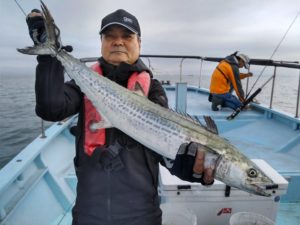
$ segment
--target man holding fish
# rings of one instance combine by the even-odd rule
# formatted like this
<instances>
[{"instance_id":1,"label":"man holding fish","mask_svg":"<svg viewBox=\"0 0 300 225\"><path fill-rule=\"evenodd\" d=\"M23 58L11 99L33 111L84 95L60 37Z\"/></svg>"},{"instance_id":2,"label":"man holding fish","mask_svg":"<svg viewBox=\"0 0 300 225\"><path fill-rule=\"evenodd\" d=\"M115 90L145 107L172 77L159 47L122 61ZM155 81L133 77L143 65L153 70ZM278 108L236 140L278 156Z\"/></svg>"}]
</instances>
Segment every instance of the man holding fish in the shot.
<instances>
[{"instance_id":1,"label":"man holding fish","mask_svg":"<svg viewBox=\"0 0 300 225\"><path fill-rule=\"evenodd\" d=\"M38 63L36 70L36 113L42 118L49 121L59 121L78 113L78 125L71 130L76 138L76 155L74 161L78 181L76 201L72 211L73 215L73 225L116 225L120 224L137 225L161 225L161 211L159 207L159 200L157 191L159 163L167 167L171 173L185 180L210 185L214 180L214 173L215 157L204 165L206 153L202 150L202 145L195 142L185 143L180 146L175 160L170 160L153 151L118 129L112 126L98 112L90 100L73 80L64 82L64 67L56 58L49 55L39 55L37 59ZM168 102L166 95L160 83L154 79L152 73L139 57L141 48L141 32L138 20L134 16L121 8L103 18L100 29L101 53L102 57L91 68L99 74L130 90L146 97L153 102L167 108ZM42 13L38 10L33 10L26 19L31 37L36 45L43 44L46 40L44 20ZM57 45L61 44L56 39Z\"/></svg>"}]
</instances>

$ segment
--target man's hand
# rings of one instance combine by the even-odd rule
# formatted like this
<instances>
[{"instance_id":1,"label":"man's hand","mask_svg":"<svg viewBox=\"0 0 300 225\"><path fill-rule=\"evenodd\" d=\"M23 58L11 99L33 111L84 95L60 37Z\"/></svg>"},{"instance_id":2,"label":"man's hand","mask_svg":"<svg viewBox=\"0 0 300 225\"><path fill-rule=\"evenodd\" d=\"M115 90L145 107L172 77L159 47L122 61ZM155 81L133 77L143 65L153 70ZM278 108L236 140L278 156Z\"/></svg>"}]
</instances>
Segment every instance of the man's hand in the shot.
<instances>
[{"instance_id":1,"label":"man's hand","mask_svg":"<svg viewBox=\"0 0 300 225\"><path fill-rule=\"evenodd\" d=\"M250 71L247 75L246 73L246 77L252 77L253 75L252 71L251 73Z\"/></svg>"},{"instance_id":2,"label":"man's hand","mask_svg":"<svg viewBox=\"0 0 300 225\"><path fill-rule=\"evenodd\" d=\"M186 143L181 145L178 152L171 169L171 173L177 176L183 180L194 182L199 182L205 185L209 185L213 184L214 180L214 175L215 165L217 160L219 156L216 154L210 153L207 151L205 151L205 146L194 142L188 144Z\"/></svg>"},{"instance_id":3,"label":"man's hand","mask_svg":"<svg viewBox=\"0 0 300 225\"><path fill-rule=\"evenodd\" d=\"M203 183L206 184L212 184L214 181L214 172L216 161L218 157L218 156L208 152L205 153L203 148L202 145L195 143L193 144L197 144L197 151L193 168L193 172L194 172L193 176L196 177L202 177L203 179ZM202 175L203 173L203 177Z\"/></svg>"},{"instance_id":4,"label":"man's hand","mask_svg":"<svg viewBox=\"0 0 300 225\"><path fill-rule=\"evenodd\" d=\"M41 11L37 9L34 9L27 15L26 20L28 27L30 36L34 43L34 44L38 45L36 44L44 43L46 40L46 35L44 22Z\"/></svg>"}]
</instances>

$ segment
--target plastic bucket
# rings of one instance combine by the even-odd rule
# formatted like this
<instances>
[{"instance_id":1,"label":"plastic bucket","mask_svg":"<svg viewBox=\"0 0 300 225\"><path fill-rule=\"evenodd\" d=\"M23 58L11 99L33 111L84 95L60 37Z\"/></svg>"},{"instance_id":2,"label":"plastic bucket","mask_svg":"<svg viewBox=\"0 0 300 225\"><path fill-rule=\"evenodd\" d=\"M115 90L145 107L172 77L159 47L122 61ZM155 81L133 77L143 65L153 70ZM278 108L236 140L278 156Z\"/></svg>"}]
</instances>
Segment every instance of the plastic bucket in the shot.
<instances>
[{"instance_id":1,"label":"plastic bucket","mask_svg":"<svg viewBox=\"0 0 300 225\"><path fill-rule=\"evenodd\" d=\"M275 222L274 222L268 218L262 215L250 212L240 212L233 214L230 218L230 225L275 225Z\"/></svg>"},{"instance_id":2,"label":"plastic bucket","mask_svg":"<svg viewBox=\"0 0 300 225\"><path fill-rule=\"evenodd\" d=\"M190 210L187 209L183 207L169 206L168 204L164 204L160 206L162 210L162 225L197 225L197 218L195 214Z\"/></svg>"}]
</instances>

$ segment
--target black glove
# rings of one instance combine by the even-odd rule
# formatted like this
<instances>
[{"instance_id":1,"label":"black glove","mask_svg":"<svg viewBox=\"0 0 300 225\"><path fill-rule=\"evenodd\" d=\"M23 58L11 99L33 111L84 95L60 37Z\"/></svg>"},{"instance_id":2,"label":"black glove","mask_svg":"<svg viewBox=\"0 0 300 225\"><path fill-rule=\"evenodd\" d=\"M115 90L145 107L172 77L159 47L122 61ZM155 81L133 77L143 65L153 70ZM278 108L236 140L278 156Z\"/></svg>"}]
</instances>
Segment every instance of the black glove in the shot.
<instances>
[{"instance_id":1,"label":"black glove","mask_svg":"<svg viewBox=\"0 0 300 225\"><path fill-rule=\"evenodd\" d=\"M118 171L124 168L124 165L121 158L119 153L122 151L123 147L116 141L114 144L107 147L102 146L95 149L91 157L89 157L90 162L89 162L91 166L96 166L97 168L101 168L105 170L116 171Z\"/></svg>"},{"instance_id":2,"label":"black glove","mask_svg":"<svg viewBox=\"0 0 300 225\"><path fill-rule=\"evenodd\" d=\"M42 43L43 43L46 41L47 37L45 29L44 21L42 16L35 16L31 17L27 16L26 19L26 20L28 27L30 36L33 41L35 45ZM37 9L33 9L31 12L31 13L35 12L37 13L41 13L41 11Z\"/></svg>"},{"instance_id":3,"label":"black glove","mask_svg":"<svg viewBox=\"0 0 300 225\"><path fill-rule=\"evenodd\" d=\"M181 145L175 159L172 167L170 170L170 172L178 177L183 180L191 182L197 182L202 184L203 185L209 185L213 184L213 180L210 184L204 182L203 177L204 176L195 176L193 169L194 166L198 148L202 146L198 143L193 142L189 143L185 143Z\"/></svg>"}]
</instances>

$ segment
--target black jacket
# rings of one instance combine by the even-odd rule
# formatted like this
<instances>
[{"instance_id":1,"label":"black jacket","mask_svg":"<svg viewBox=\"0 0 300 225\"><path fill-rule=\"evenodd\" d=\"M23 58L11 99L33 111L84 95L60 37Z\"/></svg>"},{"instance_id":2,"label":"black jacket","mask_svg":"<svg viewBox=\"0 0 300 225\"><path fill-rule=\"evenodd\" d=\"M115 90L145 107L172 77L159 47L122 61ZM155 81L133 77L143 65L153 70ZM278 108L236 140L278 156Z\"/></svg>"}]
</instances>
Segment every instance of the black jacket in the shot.
<instances>
[{"instance_id":1,"label":"black jacket","mask_svg":"<svg viewBox=\"0 0 300 225\"><path fill-rule=\"evenodd\" d=\"M73 209L73 224L85 224L86 221L94 220L95 224L99 221L113 221L153 215L153 224L159 224L160 214L159 204L157 191L158 179L158 165L162 157L134 140L126 134L115 128L106 129L106 146L96 149L91 157L87 156L84 152L83 144L84 138L84 113L83 94L80 89L73 80L64 82L63 68L60 62L49 56L38 56L38 65L36 69L36 113L45 120L52 121L58 121L66 118L79 112L78 123L74 131L76 138L76 155L74 161L78 180L77 189L77 197L75 205ZM115 81L121 85L126 86L129 75L133 72L150 71L139 58L135 65L121 64L118 68L108 64L102 59L99 59L104 76ZM162 87L158 81L152 78L148 98L152 101L165 107L168 107L167 97ZM86 222L88 225L93 223Z\"/></svg>"}]
</instances>

